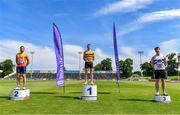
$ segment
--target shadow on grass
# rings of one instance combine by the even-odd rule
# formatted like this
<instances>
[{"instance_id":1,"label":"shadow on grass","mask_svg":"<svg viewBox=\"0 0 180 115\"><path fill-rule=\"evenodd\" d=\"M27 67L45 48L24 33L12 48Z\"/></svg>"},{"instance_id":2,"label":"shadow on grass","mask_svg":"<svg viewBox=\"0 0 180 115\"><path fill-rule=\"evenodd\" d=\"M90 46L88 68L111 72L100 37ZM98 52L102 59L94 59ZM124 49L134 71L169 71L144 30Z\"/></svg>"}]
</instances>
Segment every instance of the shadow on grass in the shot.
<instances>
[{"instance_id":1,"label":"shadow on grass","mask_svg":"<svg viewBox=\"0 0 180 115\"><path fill-rule=\"evenodd\" d=\"M138 102L142 101L143 102L144 101L149 102L153 102L153 100L141 99L120 99L120 101L140 101Z\"/></svg>"},{"instance_id":2,"label":"shadow on grass","mask_svg":"<svg viewBox=\"0 0 180 115\"><path fill-rule=\"evenodd\" d=\"M11 98L8 96L0 96L0 99L5 99L9 100Z\"/></svg>"},{"instance_id":3,"label":"shadow on grass","mask_svg":"<svg viewBox=\"0 0 180 115\"><path fill-rule=\"evenodd\" d=\"M98 92L98 94L111 94L111 92Z\"/></svg>"},{"instance_id":4,"label":"shadow on grass","mask_svg":"<svg viewBox=\"0 0 180 115\"><path fill-rule=\"evenodd\" d=\"M111 94L111 92L98 92L98 94ZM83 92L68 92L70 93L74 93L77 94L75 93L81 94Z\"/></svg>"},{"instance_id":5,"label":"shadow on grass","mask_svg":"<svg viewBox=\"0 0 180 115\"><path fill-rule=\"evenodd\" d=\"M31 92L31 94L58 94L55 92Z\"/></svg>"},{"instance_id":6,"label":"shadow on grass","mask_svg":"<svg viewBox=\"0 0 180 115\"><path fill-rule=\"evenodd\" d=\"M56 96L54 97L62 98L71 99L82 100L82 98L81 97L73 96Z\"/></svg>"},{"instance_id":7,"label":"shadow on grass","mask_svg":"<svg viewBox=\"0 0 180 115\"><path fill-rule=\"evenodd\" d=\"M68 92L71 93L78 94L83 92Z\"/></svg>"}]
</instances>

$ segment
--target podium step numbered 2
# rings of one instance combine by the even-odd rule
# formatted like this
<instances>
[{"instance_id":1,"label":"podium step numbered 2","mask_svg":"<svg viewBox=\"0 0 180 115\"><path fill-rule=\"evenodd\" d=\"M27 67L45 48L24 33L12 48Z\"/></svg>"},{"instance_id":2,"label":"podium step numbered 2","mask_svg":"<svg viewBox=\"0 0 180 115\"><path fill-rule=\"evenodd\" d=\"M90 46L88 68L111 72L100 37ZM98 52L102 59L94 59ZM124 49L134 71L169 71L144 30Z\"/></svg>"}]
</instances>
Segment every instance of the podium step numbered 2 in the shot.
<instances>
[{"instance_id":1,"label":"podium step numbered 2","mask_svg":"<svg viewBox=\"0 0 180 115\"><path fill-rule=\"evenodd\" d=\"M30 96L30 89L25 89L27 90L13 90L11 93L11 97L10 95L11 100L28 100Z\"/></svg>"}]
</instances>

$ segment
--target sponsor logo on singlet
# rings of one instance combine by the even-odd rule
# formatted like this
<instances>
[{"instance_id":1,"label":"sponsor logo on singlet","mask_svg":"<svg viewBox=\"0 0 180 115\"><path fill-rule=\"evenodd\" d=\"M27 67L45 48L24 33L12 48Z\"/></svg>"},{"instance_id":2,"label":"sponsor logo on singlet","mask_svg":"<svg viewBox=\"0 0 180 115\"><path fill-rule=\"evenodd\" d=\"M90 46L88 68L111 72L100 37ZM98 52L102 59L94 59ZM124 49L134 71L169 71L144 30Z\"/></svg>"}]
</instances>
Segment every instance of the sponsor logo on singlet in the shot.
<instances>
[{"instance_id":1,"label":"sponsor logo on singlet","mask_svg":"<svg viewBox=\"0 0 180 115\"><path fill-rule=\"evenodd\" d=\"M18 58L18 64L23 64L24 63L22 58Z\"/></svg>"},{"instance_id":2,"label":"sponsor logo on singlet","mask_svg":"<svg viewBox=\"0 0 180 115\"><path fill-rule=\"evenodd\" d=\"M85 62L93 62L94 60L94 52L92 51L85 51L84 54Z\"/></svg>"},{"instance_id":3,"label":"sponsor logo on singlet","mask_svg":"<svg viewBox=\"0 0 180 115\"><path fill-rule=\"evenodd\" d=\"M19 53L16 55L17 59L17 67L25 67L26 65L27 60L26 59L27 56L25 52L21 54Z\"/></svg>"},{"instance_id":4,"label":"sponsor logo on singlet","mask_svg":"<svg viewBox=\"0 0 180 115\"><path fill-rule=\"evenodd\" d=\"M154 69L157 70L165 70L165 60L163 55L158 55L160 56L155 55L153 58L154 64Z\"/></svg>"}]
</instances>

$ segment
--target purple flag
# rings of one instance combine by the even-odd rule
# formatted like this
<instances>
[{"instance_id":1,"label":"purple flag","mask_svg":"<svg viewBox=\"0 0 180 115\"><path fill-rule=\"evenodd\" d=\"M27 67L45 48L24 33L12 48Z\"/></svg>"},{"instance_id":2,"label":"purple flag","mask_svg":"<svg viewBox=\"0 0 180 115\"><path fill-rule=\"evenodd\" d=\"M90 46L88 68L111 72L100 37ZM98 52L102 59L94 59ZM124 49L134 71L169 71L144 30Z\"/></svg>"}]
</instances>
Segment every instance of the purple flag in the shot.
<instances>
[{"instance_id":1,"label":"purple flag","mask_svg":"<svg viewBox=\"0 0 180 115\"><path fill-rule=\"evenodd\" d=\"M56 80L56 84L59 88L59 86L64 86L64 63L63 50L63 46L61 37L60 32L57 26L53 23L53 28L54 42L55 52L57 64L57 69Z\"/></svg>"},{"instance_id":2,"label":"purple flag","mask_svg":"<svg viewBox=\"0 0 180 115\"><path fill-rule=\"evenodd\" d=\"M120 79L120 67L118 53L118 49L117 44L116 31L115 24L113 24L113 36L114 46L115 60L116 65L117 79L117 83L119 83Z\"/></svg>"}]
</instances>

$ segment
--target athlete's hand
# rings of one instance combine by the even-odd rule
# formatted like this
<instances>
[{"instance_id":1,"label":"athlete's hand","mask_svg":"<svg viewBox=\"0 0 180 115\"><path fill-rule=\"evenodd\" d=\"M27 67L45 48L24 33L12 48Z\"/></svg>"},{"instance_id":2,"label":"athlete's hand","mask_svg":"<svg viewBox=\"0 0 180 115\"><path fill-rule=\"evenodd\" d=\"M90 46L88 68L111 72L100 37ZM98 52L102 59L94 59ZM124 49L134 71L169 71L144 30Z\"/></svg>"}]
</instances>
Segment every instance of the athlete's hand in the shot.
<instances>
[{"instance_id":1,"label":"athlete's hand","mask_svg":"<svg viewBox=\"0 0 180 115\"><path fill-rule=\"evenodd\" d=\"M25 65L28 66L30 64L28 63Z\"/></svg>"}]
</instances>

